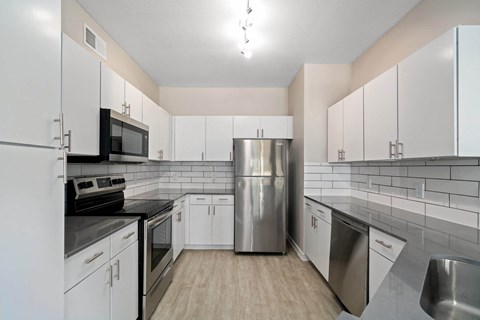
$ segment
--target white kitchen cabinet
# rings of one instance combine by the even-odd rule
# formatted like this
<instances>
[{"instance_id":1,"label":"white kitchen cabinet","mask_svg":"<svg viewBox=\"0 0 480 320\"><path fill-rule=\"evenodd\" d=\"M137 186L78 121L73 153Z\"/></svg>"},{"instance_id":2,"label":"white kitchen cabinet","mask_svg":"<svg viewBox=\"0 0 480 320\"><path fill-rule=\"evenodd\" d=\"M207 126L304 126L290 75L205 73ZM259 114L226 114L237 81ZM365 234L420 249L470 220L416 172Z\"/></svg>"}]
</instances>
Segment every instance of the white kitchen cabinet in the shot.
<instances>
[{"instance_id":1,"label":"white kitchen cabinet","mask_svg":"<svg viewBox=\"0 0 480 320\"><path fill-rule=\"evenodd\" d=\"M175 161L205 161L205 142L206 144L205 120L205 116L183 116L179 117L174 117L174 143Z\"/></svg>"},{"instance_id":2,"label":"white kitchen cabinet","mask_svg":"<svg viewBox=\"0 0 480 320\"><path fill-rule=\"evenodd\" d=\"M234 245L234 205L213 205L212 228L211 243L217 245Z\"/></svg>"},{"instance_id":3,"label":"white kitchen cabinet","mask_svg":"<svg viewBox=\"0 0 480 320\"><path fill-rule=\"evenodd\" d=\"M188 244L189 249L218 249L233 248L234 240L234 208L233 201L234 197L231 195L213 196L207 195L191 195L189 203L188 224L189 227Z\"/></svg>"},{"instance_id":4,"label":"white kitchen cabinet","mask_svg":"<svg viewBox=\"0 0 480 320\"><path fill-rule=\"evenodd\" d=\"M59 141L53 138L60 135L59 123L53 120L59 118L61 97L61 0L25 0L21 2L15 1L2 1L0 5L0 20L2 24L2 41L4 48L2 49L0 67L2 74L0 81L0 96L2 100L2 111L0 119L0 141L55 147L59 147ZM10 318L16 318L14 312Z\"/></svg>"},{"instance_id":5,"label":"white kitchen cabinet","mask_svg":"<svg viewBox=\"0 0 480 320\"><path fill-rule=\"evenodd\" d=\"M247 139L251 138L280 139L288 139L293 138L293 119L289 116L234 116L234 138L243 138ZM289 127L289 123L291 123L292 127Z\"/></svg>"},{"instance_id":6,"label":"white kitchen cabinet","mask_svg":"<svg viewBox=\"0 0 480 320\"><path fill-rule=\"evenodd\" d=\"M233 143L233 117L229 116L206 116L206 149L205 153L207 161L232 161Z\"/></svg>"},{"instance_id":7,"label":"white kitchen cabinet","mask_svg":"<svg viewBox=\"0 0 480 320\"><path fill-rule=\"evenodd\" d=\"M185 244L185 222L187 206L186 204L187 196L177 199L174 203L174 208L172 211L172 237L173 257L174 261L175 261L184 248Z\"/></svg>"},{"instance_id":8,"label":"white kitchen cabinet","mask_svg":"<svg viewBox=\"0 0 480 320\"><path fill-rule=\"evenodd\" d=\"M125 106L125 80L106 65L103 63L101 63L101 108L107 109L111 109L124 115L126 111Z\"/></svg>"},{"instance_id":9,"label":"white kitchen cabinet","mask_svg":"<svg viewBox=\"0 0 480 320\"><path fill-rule=\"evenodd\" d=\"M65 133L70 132L70 136L66 140L65 144L68 148L69 154L84 155L99 155L100 105L100 61L69 37L63 33L62 52L62 111L63 113Z\"/></svg>"},{"instance_id":10,"label":"white kitchen cabinet","mask_svg":"<svg viewBox=\"0 0 480 320\"><path fill-rule=\"evenodd\" d=\"M344 139L343 148L344 149L343 156L343 161L364 161L363 144L364 121L363 112L363 87L358 89L344 99L343 114L343 141Z\"/></svg>"},{"instance_id":11,"label":"white kitchen cabinet","mask_svg":"<svg viewBox=\"0 0 480 320\"><path fill-rule=\"evenodd\" d=\"M330 253L331 231L331 224L321 218L314 221L317 229L317 235L316 239L317 249L316 253L317 261L316 266L319 271L324 277L325 279L329 280L329 271Z\"/></svg>"},{"instance_id":12,"label":"white kitchen cabinet","mask_svg":"<svg viewBox=\"0 0 480 320\"><path fill-rule=\"evenodd\" d=\"M395 159L395 146L397 139L397 126L398 120L397 113L398 109L397 100L397 66L394 66L381 75L364 86L364 127L365 161L377 160Z\"/></svg>"},{"instance_id":13,"label":"white kitchen cabinet","mask_svg":"<svg viewBox=\"0 0 480 320\"><path fill-rule=\"evenodd\" d=\"M315 246L316 238L316 231L313 226L313 218L315 217L313 211L315 206L313 202L305 200L304 207L304 222L305 244L305 254L310 260L314 264L317 259L316 254Z\"/></svg>"},{"instance_id":14,"label":"white kitchen cabinet","mask_svg":"<svg viewBox=\"0 0 480 320\"><path fill-rule=\"evenodd\" d=\"M143 123L149 126L149 160L170 160L171 138L171 115L147 97L143 96Z\"/></svg>"},{"instance_id":15,"label":"white kitchen cabinet","mask_svg":"<svg viewBox=\"0 0 480 320\"><path fill-rule=\"evenodd\" d=\"M344 130L343 126L344 122L343 120L344 110L344 101L342 100L329 108L328 109L328 162L340 162L344 144L343 136Z\"/></svg>"},{"instance_id":16,"label":"white kitchen cabinet","mask_svg":"<svg viewBox=\"0 0 480 320\"><path fill-rule=\"evenodd\" d=\"M480 116L478 88L479 87L478 76L480 72L480 26L462 26L451 29L398 64L399 137L400 146L399 151L406 158L458 156L478 156L480 152L480 145L478 138L480 131L477 120Z\"/></svg>"},{"instance_id":17,"label":"white kitchen cabinet","mask_svg":"<svg viewBox=\"0 0 480 320\"><path fill-rule=\"evenodd\" d=\"M46 148L6 145L0 144L1 164L0 169L0 211L3 219L0 225L0 251L2 255L0 266L0 282L2 289L0 293L1 315L8 315L7 319L50 319L59 320L63 318L63 277L64 267L63 263L64 249L64 184L59 175L63 175L63 162L57 158L64 156L62 151ZM50 8L50 3L45 3L46 8ZM24 199L28 196L28 202Z\"/></svg>"},{"instance_id":18,"label":"white kitchen cabinet","mask_svg":"<svg viewBox=\"0 0 480 320\"><path fill-rule=\"evenodd\" d=\"M112 258L111 264L112 268L111 305L111 320L135 320L138 316L138 277L139 273L138 266L138 241L136 241L116 256Z\"/></svg>"},{"instance_id":19,"label":"white kitchen cabinet","mask_svg":"<svg viewBox=\"0 0 480 320\"><path fill-rule=\"evenodd\" d=\"M190 227L189 234L190 232L190 245L210 245L211 243L212 224L211 219L210 205L190 205L189 217Z\"/></svg>"},{"instance_id":20,"label":"white kitchen cabinet","mask_svg":"<svg viewBox=\"0 0 480 320\"><path fill-rule=\"evenodd\" d=\"M393 262L371 249L369 251L369 300L371 300L393 265Z\"/></svg>"},{"instance_id":21,"label":"white kitchen cabinet","mask_svg":"<svg viewBox=\"0 0 480 320\"><path fill-rule=\"evenodd\" d=\"M125 100L126 112L129 117L140 122L143 122L143 107L142 109L143 101L143 95L141 91L127 81L125 79Z\"/></svg>"},{"instance_id":22,"label":"white kitchen cabinet","mask_svg":"<svg viewBox=\"0 0 480 320\"><path fill-rule=\"evenodd\" d=\"M261 122L260 117L256 116L234 116L234 138L246 138L244 139L253 138L260 138L260 132Z\"/></svg>"},{"instance_id":23,"label":"white kitchen cabinet","mask_svg":"<svg viewBox=\"0 0 480 320\"><path fill-rule=\"evenodd\" d=\"M102 266L64 295L65 302L64 319L67 320L83 320L87 319L110 320L110 297L111 293L110 284L110 274L111 270L109 262Z\"/></svg>"}]
</instances>

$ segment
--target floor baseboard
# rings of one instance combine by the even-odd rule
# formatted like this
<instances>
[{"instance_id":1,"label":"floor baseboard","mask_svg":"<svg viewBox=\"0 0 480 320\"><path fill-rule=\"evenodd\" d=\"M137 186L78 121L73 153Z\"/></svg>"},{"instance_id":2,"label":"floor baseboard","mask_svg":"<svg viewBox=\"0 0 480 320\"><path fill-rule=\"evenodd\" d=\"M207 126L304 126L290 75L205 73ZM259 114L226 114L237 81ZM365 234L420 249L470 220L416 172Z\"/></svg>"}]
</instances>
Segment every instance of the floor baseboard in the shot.
<instances>
[{"instance_id":1,"label":"floor baseboard","mask_svg":"<svg viewBox=\"0 0 480 320\"><path fill-rule=\"evenodd\" d=\"M287 235L287 238L289 242L292 246L295 251L300 259L303 261L309 261L309 259L303 252L291 237L290 235Z\"/></svg>"}]
</instances>

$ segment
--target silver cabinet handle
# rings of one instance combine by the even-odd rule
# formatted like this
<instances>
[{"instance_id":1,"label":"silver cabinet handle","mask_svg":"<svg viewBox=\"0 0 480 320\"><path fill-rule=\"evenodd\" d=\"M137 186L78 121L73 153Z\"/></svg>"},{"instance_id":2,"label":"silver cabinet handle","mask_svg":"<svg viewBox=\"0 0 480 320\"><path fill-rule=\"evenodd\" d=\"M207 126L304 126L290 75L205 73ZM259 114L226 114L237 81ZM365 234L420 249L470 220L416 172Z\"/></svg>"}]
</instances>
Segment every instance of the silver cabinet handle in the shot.
<instances>
[{"instance_id":1,"label":"silver cabinet handle","mask_svg":"<svg viewBox=\"0 0 480 320\"><path fill-rule=\"evenodd\" d=\"M315 230L317 227L317 223L316 225L317 219L318 218L313 217L313 226Z\"/></svg>"},{"instance_id":2,"label":"silver cabinet handle","mask_svg":"<svg viewBox=\"0 0 480 320\"><path fill-rule=\"evenodd\" d=\"M201 157L202 161L204 161L204 153L203 151Z\"/></svg>"},{"instance_id":3,"label":"silver cabinet handle","mask_svg":"<svg viewBox=\"0 0 480 320\"><path fill-rule=\"evenodd\" d=\"M231 162L232 159L232 152L230 152L230 157L229 158Z\"/></svg>"},{"instance_id":4,"label":"silver cabinet handle","mask_svg":"<svg viewBox=\"0 0 480 320\"><path fill-rule=\"evenodd\" d=\"M126 115L126 103L125 101L122 105L122 114L125 115Z\"/></svg>"},{"instance_id":5,"label":"silver cabinet handle","mask_svg":"<svg viewBox=\"0 0 480 320\"><path fill-rule=\"evenodd\" d=\"M397 142L397 158L399 159L403 159L404 153L404 147L403 143L399 142Z\"/></svg>"},{"instance_id":6,"label":"silver cabinet handle","mask_svg":"<svg viewBox=\"0 0 480 320\"><path fill-rule=\"evenodd\" d=\"M71 152L72 150L71 146L72 142L72 131L70 130L68 130L68 133L63 135L66 137L68 137L68 145L65 145L64 148L68 149L68 152Z\"/></svg>"},{"instance_id":7,"label":"silver cabinet handle","mask_svg":"<svg viewBox=\"0 0 480 320\"><path fill-rule=\"evenodd\" d=\"M228 201L228 198L219 198L220 201Z\"/></svg>"},{"instance_id":8,"label":"silver cabinet handle","mask_svg":"<svg viewBox=\"0 0 480 320\"><path fill-rule=\"evenodd\" d=\"M56 176L60 179L63 179L63 183L66 184L67 184L68 176L67 178L68 173L67 162L67 156L65 151L63 151L63 156L56 159L60 160L58 161L63 161L63 173L64 174Z\"/></svg>"},{"instance_id":9,"label":"silver cabinet handle","mask_svg":"<svg viewBox=\"0 0 480 320\"><path fill-rule=\"evenodd\" d=\"M215 216L216 207L214 205L213 208L213 215Z\"/></svg>"},{"instance_id":10,"label":"silver cabinet handle","mask_svg":"<svg viewBox=\"0 0 480 320\"><path fill-rule=\"evenodd\" d=\"M58 119L54 119L54 122L58 122L59 123L60 135L55 137L54 136L54 140L59 140L60 145L61 149L64 145L64 122L63 113L60 113Z\"/></svg>"},{"instance_id":11,"label":"silver cabinet handle","mask_svg":"<svg viewBox=\"0 0 480 320\"><path fill-rule=\"evenodd\" d=\"M313 227L314 223L313 222L313 218L315 217L311 216L311 227Z\"/></svg>"},{"instance_id":12,"label":"silver cabinet handle","mask_svg":"<svg viewBox=\"0 0 480 320\"><path fill-rule=\"evenodd\" d=\"M180 203L185 203L185 199L184 199L180 201L182 202Z\"/></svg>"},{"instance_id":13,"label":"silver cabinet handle","mask_svg":"<svg viewBox=\"0 0 480 320\"><path fill-rule=\"evenodd\" d=\"M388 244L387 244L383 241L378 239L374 240L381 245L389 249L393 248L392 247L392 245Z\"/></svg>"},{"instance_id":14,"label":"silver cabinet handle","mask_svg":"<svg viewBox=\"0 0 480 320\"><path fill-rule=\"evenodd\" d=\"M257 129L257 139L259 136L259 129Z\"/></svg>"},{"instance_id":15,"label":"silver cabinet handle","mask_svg":"<svg viewBox=\"0 0 480 320\"><path fill-rule=\"evenodd\" d=\"M102 251L97 253L96 253L90 258L85 259L85 264L89 264L99 257L105 253Z\"/></svg>"},{"instance_id":16,"label":"silver cabinet handle","mask_svg":"<svg viewBox=\"0 0 480 320\"><path fill-rule=\"evenodd\" d=\"M125 240L127 239L136 233L133 231L129 233L122 238Z\"/></svg>"},{"instance_id":17,"label":"silver cabinet handle","mask_svg":"<svg viewBox=\"0 0 480 320\"><path fill-rule=\"evenodd\" d=\"M263 139L264 135L264 129L261 129L261 136Z\"/></svg>"},{"instance_id":18,"label":"silver cabinet handle","mask_svg":"<svg viewBox=\"0 0 480 320\"><path fill-rule=\"evenodd\" d=\"M342 158L342 159L340 160L345 161L345 150L341 149L343 150L341 150Z\"/></svg>"},{"instance_id":19,"label":"silver cabinet handle","mask_svg":"<svg viewBox=\"0 0 480 320\"><path fill-rule=\"evenodd\" d=\"M341 151L339 148L337 151L337 155L338 161L341 161Z\"/></svg>"},{"instance_id":20,"label":"silver cabinet handle","mask_svg":"<svg viewBox=\"0 0 480 320\"><path fill-rule=\"evenodd\" d=\"M212 207L208 206L208 215L210 215L210 208Z\"/></svg>"},{"instance_id":21,"label":"silver cabinet handle","mask_svg":"<svg viewBox=\"0 0 480 320\"><path fill-rule=\"evenodd\" d=\"M311 204L307 203L305 203L306 206L311 207Z\"/></svg>"},{"instance_id":22,"label":"silver cabinet handle","mask_svg":"<svg viewBox=\"0 0 480 320\"><path fill-rule=\"evenodd\" d=\"M108 273L107 281L106 284L112 286L113 279L112 278L112 267L110 264L107 268L106 272Z\"/></svg>"},{"instance_id":23,"label":"silver cabinet handle","mask_svg":"<svg viewBox=\"0 0 480 320\"><path fill-rule=\"evenodd\" d=\"M317 211L323 214L325 213L323 210L319 209L317 209Z\"/></svg>"},{"instance_id":24,"label":"silver cabinet handle","mask_svg":"<svg viewBox=\"0 0 480 320\"><path fill-rule=\"evenodd\" d=\"M120 280L120 261L121 260L117 259L114 265L116 265L117 269L117 274L113 276L118 280Z\"/></svg>"},{"instance_id":25,"label":"silver cabinet handle","mask_svg":"<svg viewBox=\"0 0 480 320\"><path fill-rule=\"evenodd\" d=\"M131 117L131 106L129 103L127 107L126 103L125 101L125 114L127 117ZM128 109L128 114L127 112Z\"/></svg>"},{"instance_id":26,"label":"silver cabinet handle","mask_svg":"<svg viewBox=\"0 0 480 320\"><path fill-rule=\"evenodd\" d=\"M206 200L206 198L203 198L197 197L196 200Z\"/></svg>"},{"instance_id":27,"label":"silver cabinet handle","mask_svg":"<svg viewBox=\"0 0 480 320\"><path fill-rule=\"evenodd\" d=\"M391 141L389 143L389 159L394 159L396 156L396 144Z\"/></svg>"}]
</instances>

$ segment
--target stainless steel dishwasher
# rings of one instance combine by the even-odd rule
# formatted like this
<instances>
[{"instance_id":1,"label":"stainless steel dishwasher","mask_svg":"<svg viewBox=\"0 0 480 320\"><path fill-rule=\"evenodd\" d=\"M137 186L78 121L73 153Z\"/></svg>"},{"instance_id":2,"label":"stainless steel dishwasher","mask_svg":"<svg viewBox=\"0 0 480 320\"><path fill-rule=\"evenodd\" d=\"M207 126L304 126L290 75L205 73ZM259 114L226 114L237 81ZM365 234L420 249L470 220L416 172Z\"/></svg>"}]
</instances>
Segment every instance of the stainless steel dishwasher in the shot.
<instances>
[{"instance_id":1,"label":"stainless steel dishwasher","mask_svg":"<svg viewBox=\"0 0 480 320\"><path fill-rule=\"evenodd\" d=\"M332 223L329 272L329 282L331 287L337 296L344 305L353 315L360 316L366 306L368 294L367 290L368 262L368 226L342 215L334 214L332 217Z\"/></svg>"}]
</instances>

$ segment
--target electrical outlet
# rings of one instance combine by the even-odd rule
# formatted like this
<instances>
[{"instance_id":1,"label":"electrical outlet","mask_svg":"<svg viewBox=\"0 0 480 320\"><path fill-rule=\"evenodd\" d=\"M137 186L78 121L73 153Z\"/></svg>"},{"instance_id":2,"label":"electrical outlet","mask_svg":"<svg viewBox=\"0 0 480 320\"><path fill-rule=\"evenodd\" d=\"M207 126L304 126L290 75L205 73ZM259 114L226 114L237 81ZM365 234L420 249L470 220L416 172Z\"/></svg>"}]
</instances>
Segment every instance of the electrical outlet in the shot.
<instances>
[{"instance_id":1,"label":"electrical outlet","mask_svg":"<svg viewBox=\"0 0 480 320\"><path fill-rule=\"evenodd\" d=\"M415 197L418 198L423 199L425 196L425 184L423 183L416 183L415 186Z\"/></svg>"},{"instance_id":2,"label":"electrical outlet","mask_svg":"<svg viewBox=\"0 0 480 320\"><path fill-rule=\"evenodd\" d=\"M372 178L369 178L368 181L368 189L371 189L372 187Z\"/></svg>"}]
</instances>

